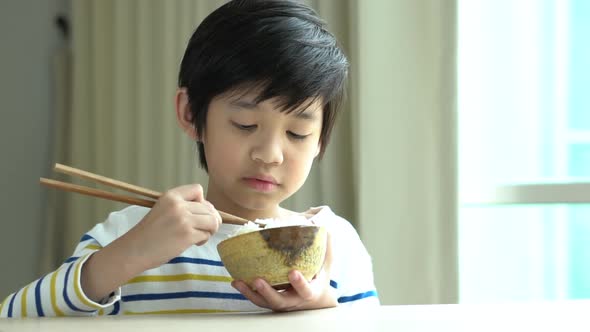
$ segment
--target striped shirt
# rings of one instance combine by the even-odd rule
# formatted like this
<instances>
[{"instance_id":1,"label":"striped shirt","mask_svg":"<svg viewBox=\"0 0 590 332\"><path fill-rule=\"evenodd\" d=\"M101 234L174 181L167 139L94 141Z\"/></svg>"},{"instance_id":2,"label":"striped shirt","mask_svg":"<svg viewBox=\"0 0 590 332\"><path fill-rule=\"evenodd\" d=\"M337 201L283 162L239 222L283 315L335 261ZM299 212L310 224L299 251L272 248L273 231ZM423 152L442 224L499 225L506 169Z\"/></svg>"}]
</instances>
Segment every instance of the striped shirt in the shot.
<instances>
[{"instance_id":1,"label":"striped shirt","mask_svg":"<svg viewBox=\"0 0 590 332\"><path fill-rule=\"evenodd\" d=\"M253 304L231 286L231 278L221 261L216 248L217 244L236 231L236 225L222 224L218 232L204 245L190 247L179 256L156 268L148 270L127 282L101 301L95 302L86 296L81 286L80 277L82 266L89 256L115 240L136 225L150 209L136 206L131 206L119 211L111 213L105 222L98 224L81 238L72 257L68 258L57 270L44 276L5 298L0 304L0 317L75 316L158 314L189 313L241 312L268 311ZM338 299L339 305L378 305L379 301L374 285L371 259L354 228L344 219L334 214L328 206L317 208L312 219L315 224L325 226L331 235L334 256L330 276L330 285Z\"/></svg>"}]
</instances>

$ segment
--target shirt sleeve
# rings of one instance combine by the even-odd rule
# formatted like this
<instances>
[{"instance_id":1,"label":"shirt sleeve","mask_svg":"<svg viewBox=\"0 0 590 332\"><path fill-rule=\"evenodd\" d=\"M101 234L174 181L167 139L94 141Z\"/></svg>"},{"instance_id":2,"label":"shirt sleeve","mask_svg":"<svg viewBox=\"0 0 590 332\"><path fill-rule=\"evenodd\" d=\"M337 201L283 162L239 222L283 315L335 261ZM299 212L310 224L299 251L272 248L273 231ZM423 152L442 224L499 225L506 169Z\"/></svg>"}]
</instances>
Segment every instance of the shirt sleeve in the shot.
<instances>
[{"instance_id":1,"label":"shirt sleeve","mask_svg":"<svg viewBox=\"0 0 590 332\"><path fill-rule=\"evenodd\" d=\"M73 256L69 258L56 270L38 279L5 298L0 304L0 317L33 317L56 316L78 316L113 315L118 314L119 302L121 295L121 288L116 290L107 297L98 302L89 299L82 289L80 276L83 265L92 254L100 250L118 236L117 213L112 213L104 223L96 225L93 229L82 237L74 252ZM97 238L104 240L99 242Z\"/></svg>"},{"instance_id":2,"label":"shirt sleeve","mask_svg":"<svg viewBox=\"0 0 590 332\"><path fill-rule=\"evenodd\" d=\"M374 281L373 269L371 257L365 247L356 231L349 222L339 217L328 229L331 235L332 249L334 253L334 260L332 264L332 269L330 273L330 285L335 291L339 306L373 306L380 305L380 303Z\"/></svg>"}]
</instances>

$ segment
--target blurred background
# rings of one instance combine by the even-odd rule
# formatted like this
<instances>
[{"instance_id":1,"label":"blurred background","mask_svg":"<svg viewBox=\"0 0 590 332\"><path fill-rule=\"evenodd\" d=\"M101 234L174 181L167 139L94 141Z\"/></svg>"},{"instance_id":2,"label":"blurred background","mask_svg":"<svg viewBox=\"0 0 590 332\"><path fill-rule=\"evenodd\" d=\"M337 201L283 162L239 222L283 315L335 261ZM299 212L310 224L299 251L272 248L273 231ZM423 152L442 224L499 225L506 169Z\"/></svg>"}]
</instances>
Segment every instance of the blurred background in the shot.
<instances>
[{"instance_id":1,"label":"blurred background","mask_svg":"<svg viewBox=\"0 0 590 332\"><path fill-rule=\"evenodd\" d=\"M327 205L354 224L373 259L377 287L383 304L410 304L553 300L590 297L590 93L590 46L586 37L590 27L590 2L582 0L304 0L316 9L340 41L351 62L349 97L338 122L326 155L314 168L304 187L285 203L285 207L301 211L311 206ZM72 252L81 235L122 205L40 187L39 177L64 179L51 169L58 162L157 190L194 182L206 184L206 174L198 168L195 145L176 128L173 99L178 68L187 40L200 21L225 1L203 0L46 0L4 0L0 2L0 158L0 210L3 214L0 230L0 301L15 290L57 268Z\"/></svg>"}]
</instances>

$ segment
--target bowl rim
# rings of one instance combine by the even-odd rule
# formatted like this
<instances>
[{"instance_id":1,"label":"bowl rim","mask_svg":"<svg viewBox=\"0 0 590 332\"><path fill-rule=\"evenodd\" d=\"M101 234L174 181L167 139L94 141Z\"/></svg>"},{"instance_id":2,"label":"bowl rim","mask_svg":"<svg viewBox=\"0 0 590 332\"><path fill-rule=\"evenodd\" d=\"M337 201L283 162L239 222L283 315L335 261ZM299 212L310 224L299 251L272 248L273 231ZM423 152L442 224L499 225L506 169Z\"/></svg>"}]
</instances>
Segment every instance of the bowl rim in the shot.
<instances>
[{"instance_id":1,"label":"bowl rim","mask_svg":"<svg viewBox=\"0 0 590 332\"><path fill-rule=\"evenodd\" d=\"M324 228L326 227L322 225L289 225L287 226L283 226L267 228L263 228L254 231L248 232L233 236L229 236L228 238L224 239L218 243L216 247L219 248L220 245L225 242L229 240L247 235L250 235L254 233L260 233L263 231L270 231L274 229L296 228L301 228L314 227L319 229Z\"/></svg>"}]
</instances>

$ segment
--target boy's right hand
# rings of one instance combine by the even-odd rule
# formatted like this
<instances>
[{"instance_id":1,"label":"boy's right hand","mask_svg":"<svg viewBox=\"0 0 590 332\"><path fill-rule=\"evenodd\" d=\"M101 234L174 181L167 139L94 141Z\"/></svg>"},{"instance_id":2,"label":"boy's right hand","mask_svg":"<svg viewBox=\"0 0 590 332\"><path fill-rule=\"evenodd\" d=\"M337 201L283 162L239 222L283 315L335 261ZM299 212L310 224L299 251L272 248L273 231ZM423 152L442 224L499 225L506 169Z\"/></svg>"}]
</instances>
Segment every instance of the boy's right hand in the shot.
<instances>
[{"instance_id":1,"label":"boy's right hand","mask_svg":"<svg viewBox=\"0 0 590 332\"><path fill-rule=\"evenodd\" d=\"M127 242L125 246L129 249L131 254L139 264L138 268L140 273L146 270L157 267L176 257L192 245L203 245L217 231L221 222L221 217L212 204L204 199L203 189L201 185L196 184L177 187L168 191L160 197L149 213L133 228L119 240Z\"/></svg>"},{"instance_id":2,"label":"boy's right hand","mask_svg":"<svg viewBox=\"0 0 590 332\"><path fill-rule=\"evenodd\" d=\"M205 200L202 187L198 184L178 187L168 191L161 197L146 216L134 227L122 236L92 255L83 266L81 276L82 289L89 298L97 302L102 299L125 282L149 269L157 267L176 257L193 244L202 245L218 230L221 221L221 217L212 204Z\"/></svg>"}]
</instances>

